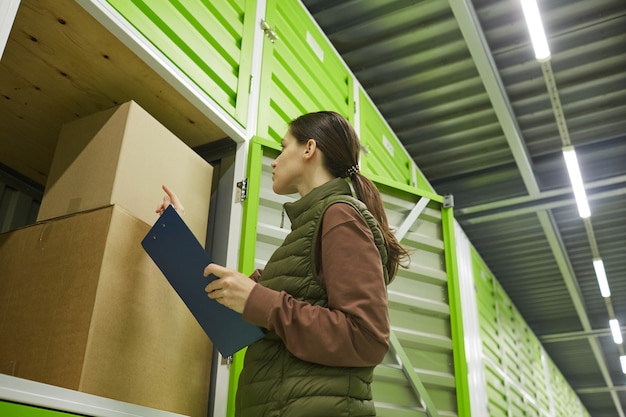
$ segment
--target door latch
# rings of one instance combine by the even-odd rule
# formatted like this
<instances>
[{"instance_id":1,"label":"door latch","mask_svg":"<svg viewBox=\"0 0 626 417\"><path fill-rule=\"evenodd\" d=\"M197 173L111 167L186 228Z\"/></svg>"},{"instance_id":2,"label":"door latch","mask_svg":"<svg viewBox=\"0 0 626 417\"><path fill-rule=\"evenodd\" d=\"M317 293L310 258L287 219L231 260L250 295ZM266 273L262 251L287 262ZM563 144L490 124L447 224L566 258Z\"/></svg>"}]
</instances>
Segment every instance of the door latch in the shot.
<instances>
[{"instance_id":1,"label":"door latch","mask_svg":"<svg viewBox=\"0 0 626 417\"><path fill-rule=\"evenodd\" d=\"M240 203L244 201L247 197L248 185L248 179L246 178L242 180L237 182L236 187L237 185L235 200L236 203Z\"/></svg>"},{"instance_id":2,"label":"door latch","mask_svg":"<svg viewBox=\"0 0 626 417\"><path fill-rule=\"evenodd\" d=\"M265 35L270 41L272 43L274 43L278 38L278 36L275 30L271 28L269 24L264 20L261 20L261 28L263 31Z\"/></svg>"}]
</instances>

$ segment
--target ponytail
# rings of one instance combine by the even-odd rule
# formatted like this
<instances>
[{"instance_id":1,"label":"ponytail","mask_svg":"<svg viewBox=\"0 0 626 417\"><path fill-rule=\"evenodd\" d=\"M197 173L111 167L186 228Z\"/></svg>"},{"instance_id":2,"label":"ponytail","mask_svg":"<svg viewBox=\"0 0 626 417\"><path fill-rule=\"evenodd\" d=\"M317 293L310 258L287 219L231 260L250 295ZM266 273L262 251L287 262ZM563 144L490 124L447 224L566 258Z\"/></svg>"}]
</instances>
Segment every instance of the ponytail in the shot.
<instances>
[{"instance_id":1,"label":"ponytail","mask_svg":"<svg viewBox=\"0 0 626 417\"><path fill-rule=\"evenodd\" d=\"M358 170L350 176L353 187L357 198L364 203L377 221L385 239L388 257L386 265L391 282L394 278L399 266L407 267L410 255L406 249L400 243L389 227L388 221L380 193L372 181L363 175Z\"/></svg>"}]
</instances>

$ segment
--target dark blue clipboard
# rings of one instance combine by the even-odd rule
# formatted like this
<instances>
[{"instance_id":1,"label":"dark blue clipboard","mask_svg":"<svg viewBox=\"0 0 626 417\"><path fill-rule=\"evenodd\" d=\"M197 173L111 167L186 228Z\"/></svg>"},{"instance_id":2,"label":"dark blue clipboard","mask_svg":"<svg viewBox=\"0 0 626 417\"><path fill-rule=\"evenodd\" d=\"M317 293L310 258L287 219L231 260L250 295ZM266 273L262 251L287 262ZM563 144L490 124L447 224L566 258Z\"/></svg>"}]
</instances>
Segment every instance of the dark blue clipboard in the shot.
<instances>
[{"instance_id":1,"label":"dark blue clipboard","mask_svg":"<svg viewBox=\"0 0 626 417\"><path fill-rule=\"evenodd\" d=\"M206 295L205 288L208 283L217 278L213 275L203 277L204 268L213 261L171 204L159 218L142 241L142 245L144 249L163 273L171 285L182 299L214 345L223 357L228 357L257 340L263 337L264 333L260 328L244 321L242 315L220 304Z\"/></svg>"}]
</instances>

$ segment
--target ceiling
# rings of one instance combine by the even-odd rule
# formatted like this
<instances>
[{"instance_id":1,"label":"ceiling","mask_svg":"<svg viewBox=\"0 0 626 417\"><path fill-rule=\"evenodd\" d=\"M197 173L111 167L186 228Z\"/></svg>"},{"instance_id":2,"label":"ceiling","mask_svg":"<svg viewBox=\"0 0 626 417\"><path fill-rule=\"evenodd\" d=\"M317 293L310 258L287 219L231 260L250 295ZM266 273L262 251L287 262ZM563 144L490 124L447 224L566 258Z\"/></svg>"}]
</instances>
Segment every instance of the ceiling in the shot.
<instances>
[{"instance_id":1,"label":"ceiling","mask_svg":"<svg viewBox=\"0 0 626 417\"><path fill-rule=\"evenodd\" d=\"M614 343L609 328L609 318L617 318L626 325L626 2L622 0L538 0L552 56L547 65L536 61L519 0L302 0L438 193L454 195L455 215L471 241L593 417L623 416L626 405L626 379L618 360L624 349ZM561 149L569 143L576 148L592 214L586 221L578 216ZM603 259L612 294L608 300L601 297L592 263L597 256Z\"/></svg>"},{"instance_id":2,"label":"ceiling","mask_svg":"<svg viewBox=\"0 0 626 417\"><path fill-rule=\"evenodd\" d=\"M626 405L626 375L622 374L618 360L624 349L613 342L607 323L613 316L626 323L626 0L544 0L539 3L552 55L548 64L536 62L518 0L302 0L438 193L454 195L455 215L471 241L593 417L623 416ZM221 139L225 135L190 103L137 58L72 0L23 0L0 64L0 176L13 173L36 194L43 189L61 124L134 99L192 147ZM592 217L584 221L578 215L561 152L563 146L570 143L576 148L591 207ZM595 257L603 258L612 294L608 300L601 297L591 263Z\"/></svg>"}]
</instances>

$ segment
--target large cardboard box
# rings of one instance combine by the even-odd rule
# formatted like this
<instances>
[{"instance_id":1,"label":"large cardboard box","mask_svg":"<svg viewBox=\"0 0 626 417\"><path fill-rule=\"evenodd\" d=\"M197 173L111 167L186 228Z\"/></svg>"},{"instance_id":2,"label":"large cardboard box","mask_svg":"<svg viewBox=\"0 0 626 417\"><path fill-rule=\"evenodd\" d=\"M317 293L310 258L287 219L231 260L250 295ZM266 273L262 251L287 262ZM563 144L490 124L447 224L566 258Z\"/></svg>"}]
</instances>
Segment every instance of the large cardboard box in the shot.
<instances>
[{"instance_id":1,"label":"large cardboard box","mask_svg":"<svg viewBox=\"0 0 626 417\"><path fill-rule=\"evenodd\" d=\"M212 350L212 344L185 305L143 249L140 242L151 227L119 206L109 206L40 223L0 235L0 371L7 374L131 403L196 417L207 416Z\"/></svg>"},{"instance_id":2,"label":"large cardboard box","mask_svg":"<svg viewBox=\"0 0 626 417\"><path fill-rule=\"evenodd\" d=\"M130 101L121 105L66 124L62 127L38 216L38 221L114 204L122 206L133 215L149 224L156 220L155 209L165 193L160 188L164 184L175 191L185 207L185 220L200 242L205 242L213 169L209 164L135 102Z\"/></svg>"}]
</instances>

